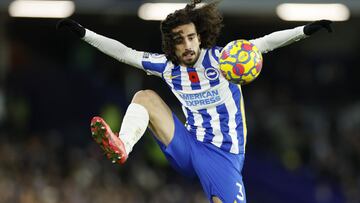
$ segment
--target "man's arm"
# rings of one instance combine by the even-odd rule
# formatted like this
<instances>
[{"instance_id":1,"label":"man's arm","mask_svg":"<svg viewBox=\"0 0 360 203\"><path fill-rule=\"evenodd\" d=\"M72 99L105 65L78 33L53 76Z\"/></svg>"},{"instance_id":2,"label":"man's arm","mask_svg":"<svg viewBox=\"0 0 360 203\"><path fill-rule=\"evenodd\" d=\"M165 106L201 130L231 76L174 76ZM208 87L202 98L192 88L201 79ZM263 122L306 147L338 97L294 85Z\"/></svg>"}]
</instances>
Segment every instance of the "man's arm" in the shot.
<instances>
[{"instance_id":1,"label":"man's arm","mask_svg":"<svg viewBox=\"0 0 360 203\"><path fill-rule=\"evenodd\" d=\"M142 68L142 59L144 52L137 51L126 46L120 42L106 37L95 33L90 30L86 29L86 31L85 35L82 39L93 46L100 50L102 52L116 59L121 62L125 63L138 68Z\"/></svg>"},{"instance_id":2,"label":"man's arm","mask_svg":"<svg viewBox=\"0 0 360 203\"><path fill-rule=\"evenodd\" d=\"M321 29L325 29L329 32L333 32L330 25L332 22L328 20L318 20L320 21L315 21L304 26L300 26L293 29L291 29L280 31L275 32L260 38L254 39L249 41L256 45L262 53L266 53L275 49L281 47L288 45L292 43L308 37Z\"/></svg>"},{"instance_id":3,"label":"man's arm","mask_svg":"<svg viewBox=\"0 0 360 203\"><path fill-rule=\"evenodd\" d=\"M57 29L67 29L74 33L74 34L80 38L98 49L102 52L118 60L119 61L142 69L142 59L144 52L137 51L128 47L121 43L117 41L95 33L85 28L78 23L70 19L64 19L59 21L57 25Z\"/></svg>"}]
</instances>

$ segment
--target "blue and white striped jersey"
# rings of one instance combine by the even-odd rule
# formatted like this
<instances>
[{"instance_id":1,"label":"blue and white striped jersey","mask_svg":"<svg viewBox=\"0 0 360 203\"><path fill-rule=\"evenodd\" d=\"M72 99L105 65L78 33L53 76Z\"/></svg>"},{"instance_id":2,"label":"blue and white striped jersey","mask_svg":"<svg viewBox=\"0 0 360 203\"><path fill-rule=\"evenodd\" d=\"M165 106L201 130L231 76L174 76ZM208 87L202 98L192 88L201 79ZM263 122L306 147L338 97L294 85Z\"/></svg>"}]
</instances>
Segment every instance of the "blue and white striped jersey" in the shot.
<instances>
[{"instance_id":1,"label":"blue and white striped jersey","mask_svg":"<svg viewBox=\"0 0 360 203\"><path fill-rule=\"evenodd\" d=\"M210 49L202 49L198 60L193 67L187 67L175 65L162 54L153 54L134 50L115 40L97 34L87 29L84 40L106 54L122 62L144 70L149 74L155 75L160 77L165 81L182 104L183 111L186 116L186 127L199 141L210 143L226 151L236 154L245 152L247 130L245 117L243 97L240 86L228 82L220 73L218 65L218 59L221 49L220 47L214 47ZM303 25L295 28L281 31L278 31L250 41L259 48L260 52L265 53L307 37L303 32Z\"/></svg>"},{"instance_id":2,"label":"blue and white striped jersey","mask_svg":"<svg viewBox=\"0 0 360 203\"><path fill-rule=\"evenodd\" d=\"M211 143L220 148L226 151L237 154L245 152L246 136L246 125L243 99L240 86L230 83L221 75L219 70L218 59L221 49L220 47L214 47L210 49L202 49L198 60L193 67L186 67L174 64L165 57L165 55L144 53L142 61L142 65L145 71L151 74L159 76L164 80L181 103L186 119L186 127L199 141Z\"/></svg>"}]
</instances>

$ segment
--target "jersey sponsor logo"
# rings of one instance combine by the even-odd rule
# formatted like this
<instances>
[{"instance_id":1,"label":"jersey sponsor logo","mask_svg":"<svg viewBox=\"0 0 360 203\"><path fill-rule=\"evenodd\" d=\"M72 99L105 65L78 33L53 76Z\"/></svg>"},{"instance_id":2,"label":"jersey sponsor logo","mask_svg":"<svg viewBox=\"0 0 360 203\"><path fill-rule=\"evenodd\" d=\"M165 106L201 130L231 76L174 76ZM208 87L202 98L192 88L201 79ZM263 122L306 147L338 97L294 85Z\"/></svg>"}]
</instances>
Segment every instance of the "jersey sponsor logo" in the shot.
<instances>
[{"instance_id":1,"label":"jersey sponsor logo","mask_svg":"<svg viewBox=\"0 0 360 203\"><path fill-rule=\"evenodd\" d=\"M143 58L145 59L149 58L150 54L151 53L145 52L144 51Z\"/></svg>"},{"instance_id":2,"label":"jersey sponsor logo","mask_svg":"<svg viewBox=\"0 0 360 203\"><path fill-rule=\"evenodd\" d=\"M152 53L151 56L153 58L159 58L163 57L163 55L156 53Z\"/></svg>"},{"instance_id":3,"label":"jersey sponsor logo","mask_svg":"<svg viewBox=\"0 0 360 203\"><path fill-rule=\"evenodd\" d=\"M215 80L219 78L219 71L216 69L212 67L208 68L207 68L204 73L206 78L209 80Z\"/></svg>"},{"instance_id":4,"label":"jersey sponsor logo","mask_svg":"<svg viewBox=\"0 0 360 203\"><path fill-rule=\"evenodd\" d=\"M145 52L143 54L143 58L146 59L150 58L150 56L155 59L156 58L161 58L163 55L157 53L153 53Z\"/></svg>"},{"instance_id":5,"label":"jersey sponsor logo","mask_svg":"<svg viewBox=\"0 0 360 203\"><path fill-rule=\"evenodd\" d=\"M188 107L192 106L207 105L215 103L221 100L220 94L219 94L218 90L210 90L212 91L207 91L199 93L193 94L189 94L181 93L179 94L182 99L184 99L185 102Z\"/></svg>"},{"instance_id":6,"label":"jersey sponsor logo","mask_svg":"<svg viewBox=\"0 0 360 203\"><path fill-rule=\"evenodd\" d=\"M178 75L170 76L171 81L172 80L181 76L181 74Z\"/></svg>"}]
</instances>

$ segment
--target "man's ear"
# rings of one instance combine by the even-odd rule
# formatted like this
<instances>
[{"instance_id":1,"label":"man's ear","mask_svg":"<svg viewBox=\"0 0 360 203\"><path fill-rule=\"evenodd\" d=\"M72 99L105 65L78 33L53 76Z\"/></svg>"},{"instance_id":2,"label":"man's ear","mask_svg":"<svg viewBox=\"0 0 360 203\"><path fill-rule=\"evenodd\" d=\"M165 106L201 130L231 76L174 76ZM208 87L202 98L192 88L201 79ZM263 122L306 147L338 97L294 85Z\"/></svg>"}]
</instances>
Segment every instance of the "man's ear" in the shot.
<instances>
[{"instance_id":1,"label":"man's ear","mask_svg":"<svg viewBox=\"0 0 360 203\"><path fill-rule=\"evenodd\" d=\"M201 44L201 39L200 34L197 34L198 39L200 46Z\"/></svg>"}]
</instances>

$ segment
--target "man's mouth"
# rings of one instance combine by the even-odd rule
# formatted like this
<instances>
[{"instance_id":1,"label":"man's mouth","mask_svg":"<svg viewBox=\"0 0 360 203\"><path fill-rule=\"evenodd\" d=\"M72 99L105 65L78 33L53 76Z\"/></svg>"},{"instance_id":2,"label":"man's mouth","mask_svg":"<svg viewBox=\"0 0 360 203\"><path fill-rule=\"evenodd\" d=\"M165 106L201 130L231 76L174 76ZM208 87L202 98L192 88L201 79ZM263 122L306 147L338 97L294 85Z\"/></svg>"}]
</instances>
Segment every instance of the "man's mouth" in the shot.
<instances>
[{"instance_id":1,"label":"man's mouth","mask_svg":"<svg viewBox=\"0 0 360 203\"><path fill-rule=\"evenodd\" d=\"M195 56L195 52L190 50L188 52L187 50L184 54L183 52L183 57L186 58L191 58L194 54Z\"/></svg>"}]
</instances>

